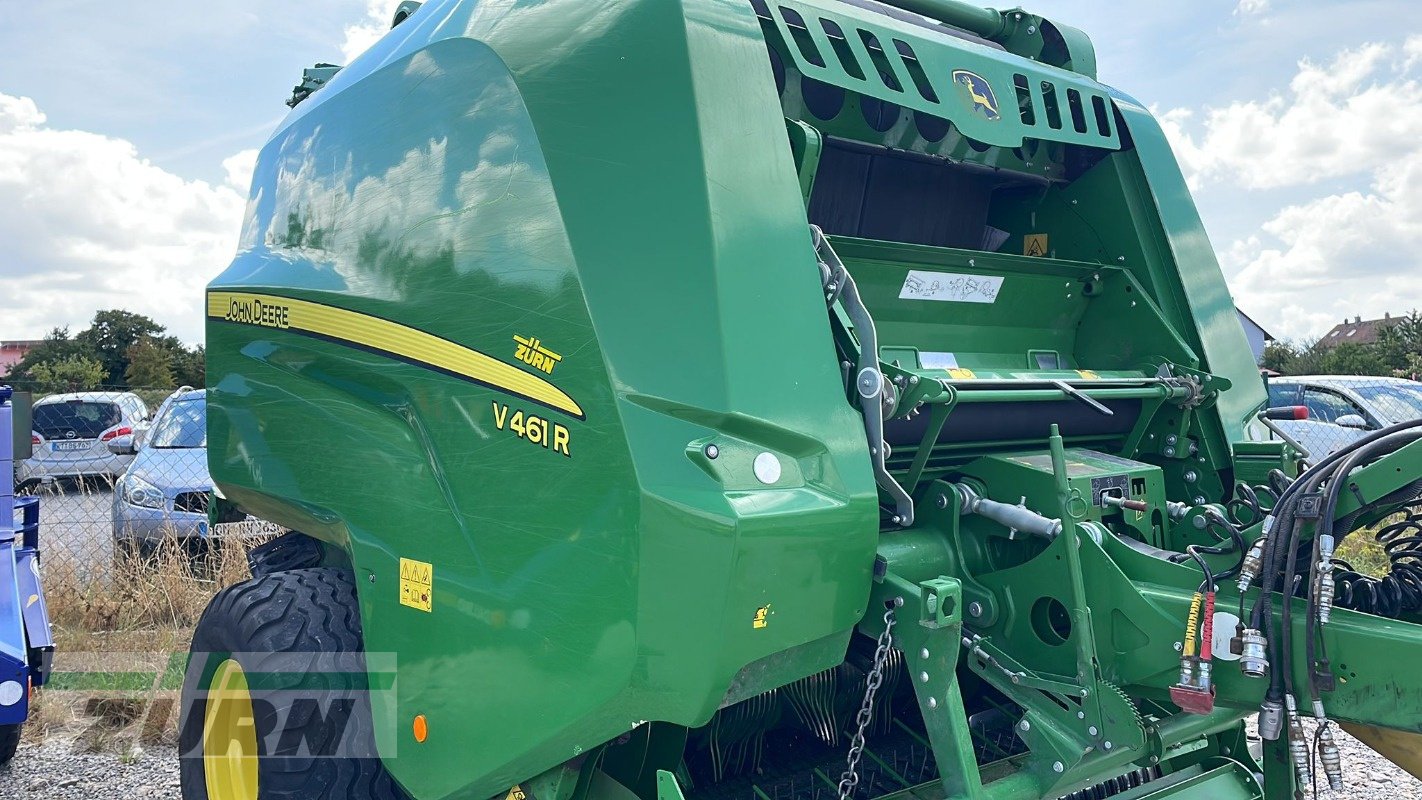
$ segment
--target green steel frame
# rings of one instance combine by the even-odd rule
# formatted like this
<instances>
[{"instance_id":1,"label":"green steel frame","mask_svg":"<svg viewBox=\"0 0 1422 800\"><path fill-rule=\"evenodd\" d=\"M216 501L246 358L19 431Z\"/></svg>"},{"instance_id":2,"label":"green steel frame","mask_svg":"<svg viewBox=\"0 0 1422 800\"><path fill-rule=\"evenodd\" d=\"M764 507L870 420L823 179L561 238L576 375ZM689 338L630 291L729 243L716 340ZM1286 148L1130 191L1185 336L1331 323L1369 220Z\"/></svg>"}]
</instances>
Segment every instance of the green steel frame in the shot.
<instances>
[{"instance_id":1,"label":"green steel frame","mask_svg":"<svg viewBox=\"0 0 1422 800\"><path fill-rule=\"evenodd\" d=\"M893 609L896 648L918 707L894 712L890 729L931 752L938 778L915 783L868 744L866 757L898 780L886 797L1053 798L1090 786L1124 798L1287 798L1294 780L1276 747L1257 764L1245 748L1242 718L1259 704L1263 685L1221 666L1214 712L1189 715L1170 704L1185 620L1201 571L1150 552L1216 543L1206 522L1244 481L1295 468L1294 453L1244 433L1266 398L1217 263L1160 125L1134 100L1096 82L1094 48L1081 32L1022 11L996 12L946 0L889 3L951 25L836 0L613 0L577 4L434 0L302 100L261 152L238 256L209 289L210 472L230 503L325 542L328 560L356 572L367 649L398 655L398 681L372 708L384 764L413 798L684 799L716 796L690 779L684 759L740 720L746 742L777 726L787 688L842 669ZM992 247L825 230L856 291L826 280L810 231L855 157L979 186L982 229L1000 234ZM1422 628L1339 611L1325 634L1341 680L1327 707L1338 720L1420 731L1422 686L1410 673ZM1001 288L989 302L938 302L904 295L914 273L966 277ZM1377 497L1422 473L1416 444L1356 474L1362 496ZM976 497L1056 521L1053 536L1034 535L969 511ZM984 747L973 710L1009 717L1009 743ZM856 393L857 364L883 378L883 395ZM890 449L865 429L875 417L900 441ZM422 569L429 574L423 601L405 591ZM415 714L429 719L428 740L409 738ZM821 769L815 791L835 793L835 780ZM1105 486L1135 508L1102 501Z\"/></svg>"}]
</instances>

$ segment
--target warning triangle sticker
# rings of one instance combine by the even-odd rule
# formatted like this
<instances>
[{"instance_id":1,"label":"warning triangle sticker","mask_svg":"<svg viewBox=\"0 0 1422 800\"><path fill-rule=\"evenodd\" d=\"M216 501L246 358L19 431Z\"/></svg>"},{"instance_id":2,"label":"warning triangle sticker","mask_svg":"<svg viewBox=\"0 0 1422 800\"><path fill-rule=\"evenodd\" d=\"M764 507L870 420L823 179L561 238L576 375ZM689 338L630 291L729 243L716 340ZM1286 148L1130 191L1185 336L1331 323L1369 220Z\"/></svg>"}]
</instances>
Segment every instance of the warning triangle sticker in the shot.
<instances>
[{"instance_id":1,"label":"warning triangle sticker","mask_svg":"<svg viewBox=\"0 0 1422 800\"><path fill-rule=\"evenodd\" d=\"M1048 234L1027 234L1024 239L1024 255L1031 257L1044 257L1047 255L1048 243Z\"/></svg>"}]
</instances>

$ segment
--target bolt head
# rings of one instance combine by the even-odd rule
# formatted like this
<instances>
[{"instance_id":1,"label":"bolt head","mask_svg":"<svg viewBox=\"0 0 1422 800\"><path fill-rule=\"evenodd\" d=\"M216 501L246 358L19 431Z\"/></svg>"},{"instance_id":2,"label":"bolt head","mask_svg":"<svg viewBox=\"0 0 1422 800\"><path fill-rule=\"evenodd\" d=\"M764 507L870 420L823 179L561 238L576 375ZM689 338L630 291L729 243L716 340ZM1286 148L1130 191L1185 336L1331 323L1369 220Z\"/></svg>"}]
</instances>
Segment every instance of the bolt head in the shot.
<instances>
[{"instance_id":1,"label":"bolt head","mask_svg":"<svg viewBox=\"0 0 1422 800\"><path fill-rule=\"evenodd\" d=\"M374 583L376 582L376 577L374 573L369 574L369 582Z\"/></svg>"},{"instance_id":2,"label":"bolt head","mask_svg":"<svg viewBox=\"0 0 1422 800\"><path fill-rule=\"evenodd\" d=\"M920 681L924 683L928 683L930 676L928 672L925 671L920 673Z\"/></svg>"},{"instance_id":3,"label":"bolt head","mask_svg":"<svg viewBox=\"0 0 1422 800\"><path fill-rule=\"evenodd\" d=\"M1099 732L1097 726L1088 726L1088 734L1091 736L1096 736Z\"/></svg>"},{"instance_id":4,"label":"bolt head","mask_svg":"<svg viewBox=\"0 0 1422 800\"><path fill-rule=\"evenodd\" d=\"M720 452L718 446L714 444L707 444L704 448L704 455L709 459L715 460L714 459L718 458Z\"/></svg>"},{"instance_id":5,"label":"bolt head","mask_svg":"<svg viewBox=\"0 0 1422 800\"><path fill-rule=\"evenodd\" d=\"M1175 651L1179 652L1183 651L1183 643L1179 641L1176 641L1173 646Z\"/></svg>"},{"instance_id":6,"label":"bolt head","mask_svg":"<svg viewBox=\"0 0 1422 800\"><path fill-rule=\"evenodd\" d=\"M938 704L937 697L930 697L928 700L928 704L931 709L936 709Z\"/></svg>"},{"instance_id":7,"label":"bolt head","mask_svg":"<svg viewBox=\"0 0 1422 800\"><path fill-rule=\"evenodd\" d=\"M1060 761L1056 761L1053 765L1053 772L1060 773L1064 772L1064 764Z\"/></svg>"},{"instance_id":8,"label":"bolt head","mask_svg":"<svg viewBox=\"0 0 1422 800\"><path fill-rule=\"evenodd\" d=\"M1080 719L1085 719L1085 713L1082 711L1078 711L1077 714L1077 718Z\"/></svg>"},{"instance_id":9,"label":"bolt head","mask_svg":"<svg viewBox=\"0 0 1422 800\"><path fill-rule=\"evenodd\" d=\"M1029 731L1031 727L1030 723L1027 719L1023 719L1019 724L1019 729L1022 731Z\"/></svg>"},{"instance_id":10,"label":"bolt head","mask_svg":"<svg viewBox=\"0 0 1422 800\"><path fill-rule=\"evenodd\" d=\"M938 508L943 509L947 508L948 504L948 499L946 495L939 495L936 500L936 504Z\"/></svg>"},{"instance_id":11,"label":"bolt head","mask_svg":"<svg viewBox=\"0 0 1422 800\"><path fill-rule=\"evenodd\" d=\"M971 617L978 618L984 615L984 609L981 603L976 601L974 601L968 604L968 612Z\"/></svg>"},{"instance_id":12,"label":"bolt head","mask_svg":"<svg viewBox=\"0 0 1422 800\"><path fill-rule=\"evenodd\" d=\"M1113 744L1110 740L1103 742L1103 748L1108 751L1113 748Z\"/></svg>"},{"instance_id":13,"label":"bolt head","mask_svg":"<svg viewBox=\"0 0 1422 800\"><path fill-rule=\"evenodd\" d=\"M930 658L930 652L927 648L923 648L920 653L921 658L926 659Z\"/></svg>"}]
</instances>

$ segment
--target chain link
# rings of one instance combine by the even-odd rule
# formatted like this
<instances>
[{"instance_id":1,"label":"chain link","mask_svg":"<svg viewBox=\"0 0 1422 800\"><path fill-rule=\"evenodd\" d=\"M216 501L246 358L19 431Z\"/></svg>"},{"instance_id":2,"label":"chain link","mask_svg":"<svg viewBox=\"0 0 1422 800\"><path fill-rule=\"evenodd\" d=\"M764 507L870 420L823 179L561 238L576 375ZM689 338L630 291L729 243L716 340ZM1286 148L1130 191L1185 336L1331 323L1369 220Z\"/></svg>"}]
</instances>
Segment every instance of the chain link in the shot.
<instances>
[{"instance_id":1,"label":"chain link","mask_svg":"<svg viewBox=\"0 0 1422 800\"><path fill-rule=\"evenodd\" d=\"M900 601L896 601L885 613L883 618L885 627L878 639L872 667L867 677L865 695L856 719L857 729L850 746L847 758L847 767L838 785L839 800L850 800L859 785L858 767L865 745L865 735L873 716L875 696L883 680L883 672L891 651L893 627L896 623L895 611Z\"/></svg>"}]
</instances>

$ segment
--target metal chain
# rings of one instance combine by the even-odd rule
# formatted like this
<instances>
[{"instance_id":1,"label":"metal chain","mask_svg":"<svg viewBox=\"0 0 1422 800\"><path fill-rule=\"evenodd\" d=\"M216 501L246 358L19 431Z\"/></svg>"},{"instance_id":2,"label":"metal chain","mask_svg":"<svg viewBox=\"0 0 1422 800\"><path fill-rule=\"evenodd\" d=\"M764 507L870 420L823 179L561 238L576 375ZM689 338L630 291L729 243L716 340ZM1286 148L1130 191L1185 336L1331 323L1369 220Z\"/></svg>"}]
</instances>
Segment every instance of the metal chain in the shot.
<instances>
[{"instance_id":1,"label":"metal chain","mask_svg":"<svg viewBox=\"0 0 1422 800\"><path fill-rule=\"evenodd\" d=\"M856 719L857 729L852 739L847 758L847 767L838 785L839 800L850 800L859 785L858 767L865 745L865 735L873 716L875 696L883 680L883 672L891 651L892 629L896 622L895 611L901 601L897 601L885 611L883 619L885 627L878 639L872 667L867 677L865 695Z\"/></svg>"}]
</instances>

